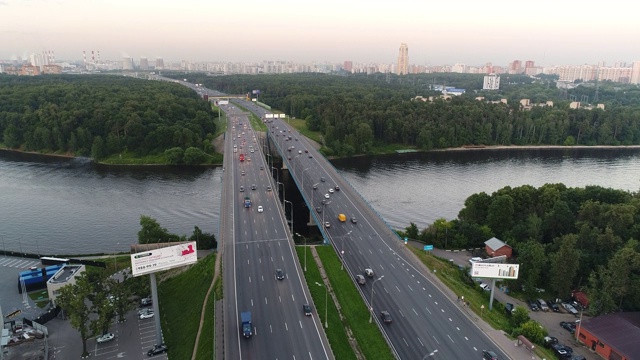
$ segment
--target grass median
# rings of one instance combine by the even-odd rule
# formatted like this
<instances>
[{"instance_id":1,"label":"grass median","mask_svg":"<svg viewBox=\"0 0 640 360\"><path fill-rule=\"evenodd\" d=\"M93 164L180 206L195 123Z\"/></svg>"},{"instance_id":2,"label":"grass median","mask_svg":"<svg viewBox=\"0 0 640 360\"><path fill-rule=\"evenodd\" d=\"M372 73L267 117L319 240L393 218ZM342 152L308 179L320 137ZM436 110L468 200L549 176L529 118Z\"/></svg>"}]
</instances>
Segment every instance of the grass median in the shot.
<instances>
[{"instance_id":1,"label":"grass median","mask_svg":"<svg viewBox=\"0 0 640 360\"><path fill-rule=\"evenodd\" d=\"M214 267L216 254L212 253L199 261L187 270L160 283L158 287L159 295L159 303L162 316L161 320L164 340L168 347L170 359L190 359L192 354L199 325L202 306L214 274ZM207 339L202 337L200 343L207 343L212 344L212 336Z\"/></svg>"},{"instance_id":2,"label":"grass median","mask_svg":"<svg viewBox=\"0 0 640 360\"><path fill-rule=\"evenodd\" d=\"M215 320L216 316L222 316L222 314L215 314L215 301L222 299L222 282L220 276L216 281L216 282L206 304L204 321L197 350L197 354L196 359L214 359L215 347L214 339L216 335L215 332Z\"/></svg>"},{"instance_id":3,"label":"grass median","mask_svg":"<svg viewBox=\"0 0 640 360\"><path fill-rule=\"evenodd\" d=\"M330 282L333 290L340 304L344 318L344 325L350 328L362 352L367 359L375 359L379 360L386 359L392 360L394 358L389 347L376 323L369 323L370 313L359 292L355 287L354 283L347 272L341 269L340 261L332 247L328 246L325 246L316 248ZM336 355L337 360L341 358Z\"/></svg>"}]
</instances>

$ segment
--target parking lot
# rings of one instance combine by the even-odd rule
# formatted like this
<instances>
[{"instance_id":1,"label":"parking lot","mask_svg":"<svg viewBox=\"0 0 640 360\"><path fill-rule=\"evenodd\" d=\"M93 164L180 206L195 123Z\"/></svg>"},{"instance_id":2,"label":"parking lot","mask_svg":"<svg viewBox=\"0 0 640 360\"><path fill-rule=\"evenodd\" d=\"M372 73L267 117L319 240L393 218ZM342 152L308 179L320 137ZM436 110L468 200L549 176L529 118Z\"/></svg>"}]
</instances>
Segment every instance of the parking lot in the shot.
<instances>
[{"instance_id":1,"label":"parking lot","mask_svg":"<svg viewBox=\"0 0 640 360\"><path fill-rule=\"evenodd\" d=\"M125 322L114 322L109 331L115 334L115 338L109 342L98 344L94 336L87 340L87 351L91 352L91 358L102 359L167 359L167 354L161 354L148 358L147 353L156 343L155 316L147 319L138 319L137 309L128 313ZM29 299L26 304L22 295L18 293L17 281L19 272L34 266L42 266L38 260L34 259L7 257L0 257L0 304L5 314L17 310L21 312L14 319L28 318L33 319L46 311L35 306L33 302ZM64 320L60 317L51 320L44 325L48 328L49 359L79 359L82 353L82 345L78 331L72 328L68 320ZM27 347L19 345L8 349L11 354L16 355L16 359L28 359L24 357Z\"/></svg>"}]
</instances>

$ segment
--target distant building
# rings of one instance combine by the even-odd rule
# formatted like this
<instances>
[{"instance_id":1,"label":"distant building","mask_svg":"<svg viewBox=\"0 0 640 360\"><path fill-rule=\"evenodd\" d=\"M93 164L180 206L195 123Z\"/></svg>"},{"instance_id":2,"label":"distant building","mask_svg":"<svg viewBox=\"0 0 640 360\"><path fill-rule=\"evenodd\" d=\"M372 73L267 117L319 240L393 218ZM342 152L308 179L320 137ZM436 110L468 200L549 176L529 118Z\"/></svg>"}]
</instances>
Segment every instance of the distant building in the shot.
<instances>
[{"instance_id":1,"label":"distant building","mask_svg":"<svg viewBox=\"0 0 640 360\"><path fill-rule=\"evenodd\" d=\"M401 43L399 50L397 65L397 74L400 75L404 75L408 74L409 65L408 64L409 59L408 58L408 47L406 43Z\"/></svg>"},{"instance_id":2,"label":"distant building","mask_svg":"<svg viewBox=\"0 0 640 360\"><path fill-rule=\"evenodd\" d=\"M26 64L22 66L19 74L25 76L33 76L40 75L40 68L37 66Z\"/></svg>"},{"instance_id":3,"label":"distant building","mask_svg":"<svg viewBox=\"0 0 640 360\"><path fill-rule=\"evenodd\" d=\"M630 83L633 84L640 84L640 61L635 61L632 66L631 78Z\"/></svg>"},{"instance_id":4,"label":"distant building","mask_svg":"<svg viewBox=\"0 0 640 360\"><path fill-rule=\"evenodd\" d=\"M523 72L522 69L522 62L519 60L515 60L510 64L509 69L509 74L519 74Z\"/></svg>"},{"instance_id":5,"label":"distant building","mask_svg":"<svg viewBox=\"0 0 640 360\"><path fill-rule=\"evenodd\" d=\"M353 69L353 62L351 61L345 60L343 66L344 71L351 73Z\"/></svg>"},{"instance_id":6,"label":"distant building","mask_svg":"<svg viewBox=\"0 0 640 360\"><path fill-rule=\"evenodd\" d=\"M155 66L155 70L164 70L164 63L162 58L157 58L156 61Z\"/></svg>"},{"instance_id":7,"label":"distant building","mask_svg":"<svg viewBox=\"0 0 640 360\"><path fill-rule=\"evenodd\" d=\"M483 89L484 90L498 90L500 86L500 78L501 77L496 74L489 74L491 75L484 76Z\"/></svg>"},{"instance_id":8,"label":"distant building","mask_svg":"<svg viewBox=\"0 0 640 360\"><path fill-rule=\"evenodd\" d=\"M579 341L583 343L589 348L605 359L631 360L640 359L640 312L618 312L599 316L581 321L577 329Z\"/></svg>"},{"instance_id":9,"label":"distant building","mask_svg":"<svg viewBox=\"0 0 640 360\"><path fill-rule=\"evenodd\" d=\"M149 68L148 60L146 57L142 57L141 59L140 57L140 64L139 66L140 70L146 71L150 69Z\"/></svg>"},{"instance_id":10,"label":"distant building","mask_svg":"<svg viewBox=\"0 0 640 360\"><path fill-rule=\"evenodd\" d=\"M62 67L58 65L44 65L43 68L43 74L61 74L62 72Z\"/></svg>"},{"instance_id":11,"label":"distant building","mask_svg":"<svg viewBox=\"0 0 640 360\"><path fill-rule=\"evenodd\" d=\"M485 242L485 251L488 255L492 257L503 256L503 255L509 258L512 256L513 249L508 245L502 241L494 237Z\"/></svg>"},{"instance_id":12,"label":"distant building","mask_svg":"<svg viewBox=\"0 0 640 360\"><path fill-rule=\"evenodd\" d=\"M134 70L134 65L133 58L127 57L125 57L124 56L122 69L125 70Z\"/></svg>"}]
</instances>

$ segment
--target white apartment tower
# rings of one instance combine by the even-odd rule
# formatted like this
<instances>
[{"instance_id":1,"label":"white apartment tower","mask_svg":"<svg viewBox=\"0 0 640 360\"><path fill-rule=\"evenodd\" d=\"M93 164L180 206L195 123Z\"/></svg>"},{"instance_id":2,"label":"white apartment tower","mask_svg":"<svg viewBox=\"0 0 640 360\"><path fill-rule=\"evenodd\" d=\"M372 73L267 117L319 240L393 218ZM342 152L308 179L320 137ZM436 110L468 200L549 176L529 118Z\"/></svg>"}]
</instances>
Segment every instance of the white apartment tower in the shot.
<instances>
[{"instance_id":1,"label":"white apartment tower","mask_svg":"<svg viewBox=\"0 0 640 360\"><path fill-rule=\"evenodd\" d=\"M404 75L408 74L409 65L408 62L408 47L406 43L401 43L399 50L398 59L397 74L400 75Z\"/></svg>"},{"instance_id":2,"label":"white apartment tower","mask_svg":"<svg viewBox=\"0 0 640 360\"><path fill-rule=\"evenodd\" d=\"M635 61L632 66L631 76L630 83L633 84L640 84L640 61Z\"/></svg>"},{"instance_id":3,"label":"white apartment tower","mask_svg":"<svg viewBox=\"0 0 640 360\"><path fill-rule=\"evenodd\" d=\"M500 85L500 77L496 74L491 74L484 76L483 89L484 90L498 90Z\"/></svg>"}]
</instances>

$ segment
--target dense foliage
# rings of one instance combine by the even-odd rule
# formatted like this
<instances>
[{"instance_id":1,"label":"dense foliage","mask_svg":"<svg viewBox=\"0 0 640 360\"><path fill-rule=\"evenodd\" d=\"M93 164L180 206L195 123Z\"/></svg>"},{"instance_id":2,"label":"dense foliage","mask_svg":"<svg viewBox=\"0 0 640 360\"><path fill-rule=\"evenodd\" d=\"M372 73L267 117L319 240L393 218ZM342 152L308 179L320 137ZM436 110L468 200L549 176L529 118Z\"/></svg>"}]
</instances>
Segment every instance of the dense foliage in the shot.
<instances>
[{"instance_id":1,"label":"dense foliage","mask_svg":"<svg viewBox=\"0 0 640 360\"><path fill-rule=\"evenodd\" d=\"M157 221L157 220L147 216L142 215L140 219L141 230L138 233L138 244L161 243L173 242L194 241L197 243L197 249L212 249L217 248L217 241L214 234L205 233L196 225L192 234L188 239L185 235L180 236L175 234L169 233L167 229L162 227Z\"/></svg>"},{"instance_id":2,"label":"dense foliage","mask_svg":"<svg viewBox=\"0 0 640 360\"><path fill-rule=\"evenodd\" d=\"M214 115L208 103L201 100L197 94L188 88L173 83L149 81L119 76L72 76L68 75L54 76L24 77L0 75L0 138L6 147L28 151L51 152L91 157L98 159L129 152L139 156L162 154L169 149L178 148L191 156L187 159L180 158L175 163L201 163L205 155L213 153L211 138L215 132Z\"/></svg>"},{"instance_id":3,"label":"dense foliage","mask_svg":"<svg viewBox=\"0 0 640 360\"><path fill-rule=\"evenodd\" d=\"M570 110L568 99L595 99L595 88L591 83L568 91L557 89L549 76L538 80L522 75L504 75L501 80L501 90L496 92L482 91L483 74L450 74L436 73L401 77L385 74L340 76L315 74L269 75L245 75L210 77L201 74L179 75L191 81L231 94L245 94L256 88L261 91L259 100L293 116L305 119L309 130L320 131L324 138L325 153L341 155L370 152L372 147L393 144L424 149L455 147L467 145L621 145L640 144L640 90L635 86L605 83L599 87L599 102L606 104L606 110ZM435 84L467 89L465 95L447 100L437 100L433 102L411 101L416 96L439 96L440 92L432 90ZM554 102L554 107L535 107L530 111L521 111L519 101L525 97L533 103ZM488 100L508 99L508 105L475 100L478 95Z\"/></svg>"},{"instance_id":4,"label":"dense foliage","mask_svg":"<svg viewBox=\"0 0 640 360\"><path fill-rule=\"evenodd\" d=\"M484 247L484 241L494 236L508 243L515 251L515 262L520 264L520 275L516 283L531 292L536 288L545 288L561 299L567 298L572 290L583 288L588 290L590 298L590 312L594 315L622 309L640 311L640 236L640 194L594 186L583 188L569 188L561 184L546 184L538 189L531 186L505 187L490 195L483 192L468 197L456 220L449 221L441 219L422 231L413 223L403 234L440 247L455 248Z\"/></svg>"}]
</instances>

